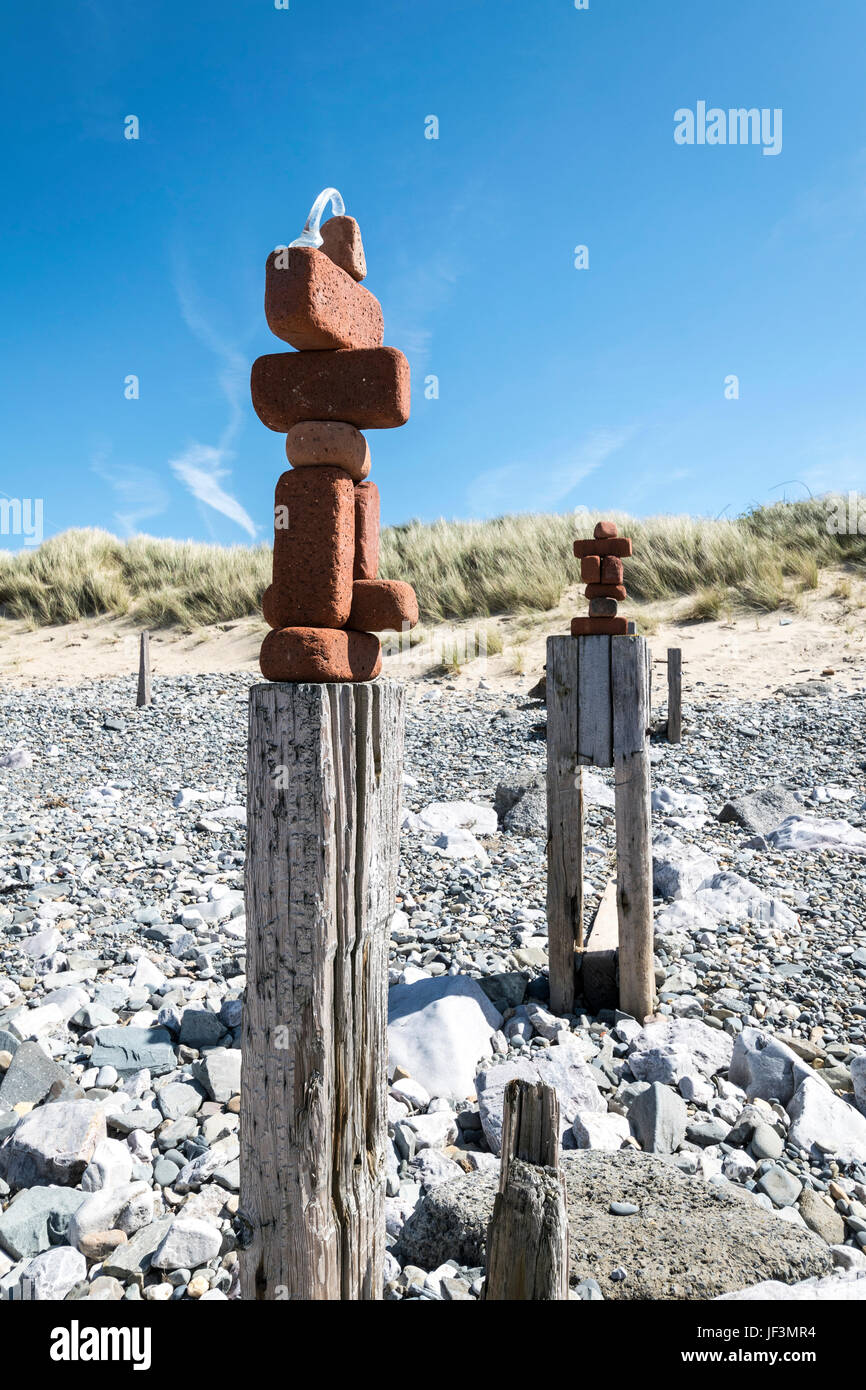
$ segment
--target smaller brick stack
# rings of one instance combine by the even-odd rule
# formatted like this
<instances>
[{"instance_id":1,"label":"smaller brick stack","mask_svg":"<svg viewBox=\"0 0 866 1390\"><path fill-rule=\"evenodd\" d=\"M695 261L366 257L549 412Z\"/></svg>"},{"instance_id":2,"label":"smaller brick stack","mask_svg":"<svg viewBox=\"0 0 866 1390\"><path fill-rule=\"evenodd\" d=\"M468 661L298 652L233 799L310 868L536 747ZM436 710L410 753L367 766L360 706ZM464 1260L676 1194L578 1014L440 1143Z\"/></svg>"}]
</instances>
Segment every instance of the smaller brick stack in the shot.
<instances>
[{"instance_id":1,"label":"smaller brick stack","mask_svg":"<svg viewBox=\"0 0 866 1390\"><path fill-rule=\"evenodd\" d=\"M629 632L628 619L617 616L618 603L627 597L624 584L623 559L632 555L632 539L619 536L615 523L603 521L595 526L593 539L574 541L574 555L581 560L581 577L586 585L585 595L589 600L589 616L571 619L571 636L602 635L623 635Z\"/></svg>"}]
</instances>

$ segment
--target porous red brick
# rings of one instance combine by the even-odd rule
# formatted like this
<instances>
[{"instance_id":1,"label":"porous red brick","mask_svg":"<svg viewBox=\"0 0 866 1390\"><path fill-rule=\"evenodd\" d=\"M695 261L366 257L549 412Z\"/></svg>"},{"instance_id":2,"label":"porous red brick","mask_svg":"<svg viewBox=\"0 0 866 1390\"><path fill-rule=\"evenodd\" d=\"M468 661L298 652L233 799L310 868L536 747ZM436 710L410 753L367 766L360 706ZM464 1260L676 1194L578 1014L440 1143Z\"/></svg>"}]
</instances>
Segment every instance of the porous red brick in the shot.
<instances>
[{"instance_id":1,"label":"porous red brick","mask_svg":"<svg viewBox=\"0 0 866 1390\"><path fill-rule=\"evenodd\" d=\"M355 580L375 580L378 573L380 534L380 497L378 487L370 480L357 485L354 490L355 510L355 547L353 576ZM361 628L367 628L368 624L363 624Z\"/></svg>"},{"instance_id":2,"label":"porous red brick","mask_svg":"<svg viewBox=\"0 0 866 1390\"><path fill-rule=\"evenodd\" d=\"M624 578L624 568L622 559L614 556L603 556L601 560L601 575L600 582L606 584L622 585Z\"/></svg>"},{"instance_id":3,"label":"porous red brick","mask_svg":"<svg viewBox=\"0 0 866 1390\"><path fill-rule=\"evenodd\" d=\"M419 615L417 600L413 587L404 581L370 580L357 580L353 586L353 598L349 622L349 626L353 629L377 632L388 630L402 631L413 627L417 624Z\"/></svg>"},{"instance_id":4,"label":"porous red brick","mask_svg":"<svg viewBox=\"0 0 866 1390\"><path fill-rule=\"evenodd\" d=\"M260 668L265 678L272 681L323 683L328 682L361 682L375 679L381 669L381 645L376 635L366 632L299 626L272 631L265 638L260 655Z\"/></svg>"},{"instance_id":5,"label":"porous red brick","mask_svg":"<svg viewBox=\"0 0 866 1390\"><path fill-rule=\"evenodd\" d=\"M322 251L357 282L363 281L367 272L365 254L359 225L355 219L341 214L331 218L319 227L322 238Z\"/></svg>"},{"instance_id":6,"label":"porous red brick","mask_svg":"<svg viewBox=\"0 0 866 1390\"><path fill-rule=\"evenodd\" d=\"M596 524L593 535L595 539L610 539L618 536L618 530L615 523L608 521L601 521Z\"/></svg>"},{"instance_id":7,"label":"porous red brick","mask_svg":"<svg viewBox=\"0 0 866 1390\"><path fill-rule=\"evenodd\" d=\"M618 605L616 599L606 598L594 598L589 600L589 616L594 617L603 617L607 618L616 616L618 611Z\"/></svg>"},{"instance_id":8,"label":"porous red brick","mask_svg":"<svg viewBox=\"0 0 866 1390\"><path fill-rule=\"evenodd\" d=\"M286 438L286 456L293 467L330 465L339 467L348 473L354 482L360 482L369 475L371 463L368 441L354 425L335 421L305 421L289 429Z\"/></svg>"},{"instance_id":9,"label":"porous red brick","mask_svg":"<svg viewBox=\"0 0 866 1390\"><path fill-rule=\"evenodd\" d=\"M410 373L408 361L399 350L390 346L370 349L279 353L259 357L253 364L251 375L252 402L258 416L268 428L283 434L302 421L321 420L347 422L359 428L392 428L404 425L410 413Z\"/></svg>"},{"instance_id":10,"label":"porous red brick","mask_svg":"<svg viewBox=\"0 0 866 1390\"><path fill-rule=\"evenodd\" d=\"M573 545L574 555L579 558L590 555L597 555L601 556L612 555L623 557L632 556L632 540L624 536L607 539L576 540Z\"/></svg>"},{"instance_id":11,"label":"porous red brick","mask_svg":"<svg viewBox=\"0 0 866 1390\"><path fill-rule=\"evenodd\" d=\"M628 633L628 619L616 617L607 618L595 617L577 617L571 620L571 635L576 637L590 635L622 635Z\"/></svg>"},{"instance_id":12,"label":"porous red brick","mask_svg":"<svg viewBox=\"0 0 866 1390\"><path fill-rule=\"evenodd\" d=\"M323 252L310 246L275 249L266 261L265 314L270 330L279 338L302 351L316 350L377 348L384 342L384 325L381 307L377 299Z\"/></svg>"},{"instance_id":13,"label":"porous red brick","mask_svg":"<svg viewBox=\"0 0 866 1390\"><path fill-rule=\"evenodd\" d=\"M275 516L273 577L266 618L273 627L341 628L347 623L351 607L355 541L354 486L350 477L341 469L327 466L286 471L278 481L275 494Z\"/></svg>"},{"instance_id":14,"label":"porous red brick","mask_svg":"<svg viewBox=\"0 0 866 1390\"><path fill-rule=\"evenodd\" d=\"M581 558L581 580L586 583L597 583L601 582L601 567L602 563L601 558L597 555L588 555Z\"/></svg>"},{"instance_id":15,"label":"porous red brick","mask_svg":"<svg viewBox=\"0 0 866 1390\"><path fill-rule=\"evenodd\" d=\"M599 598L608 598L622 601L626 599L627 595L626 588L622 585L608 585L607 584L588 584L584 591L585 595L588 599Z\"/></svg>"}]
</instances>

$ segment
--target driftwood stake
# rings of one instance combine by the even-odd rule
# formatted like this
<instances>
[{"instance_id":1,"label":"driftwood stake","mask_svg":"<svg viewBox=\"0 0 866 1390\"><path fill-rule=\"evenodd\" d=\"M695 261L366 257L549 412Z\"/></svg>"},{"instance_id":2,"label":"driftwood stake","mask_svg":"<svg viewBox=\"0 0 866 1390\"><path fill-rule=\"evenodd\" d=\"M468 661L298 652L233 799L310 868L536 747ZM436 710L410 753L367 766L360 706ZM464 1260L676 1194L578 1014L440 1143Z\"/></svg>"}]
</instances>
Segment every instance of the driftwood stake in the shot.
<instances>
[{"instance_id":1,"label":"driftwood stake","mask_svg":"<svg viewBox=\"0 0 866 1390\"><path fill-rule=\"evenodd\" d=\"M614 725L615 807L617 855L617 899L619 922L619 958L620 1008L642 1022L654 1009L651 817L651 789L647 729L649 720L646 645L643 637L619 636L612 640L612 674Z\"/></svg>"},{"instance_id":2,"label":"driftwood stake","mask_svg":"<svg viewBox=\"0 0 866 1390\"><path fill-rule=\"evenodd\" d=\"M152 702L149 638L149 632L145 629L140 635L139 674L138 678L137 707L149 706Z\"/></svg>"},{"instance_id":3,"label":"driftwood stake","mask_svg":"<svg viewBox=\"0 0 866 1390\"><path fill-rule=\"evenodd\" d=\"M488 1232L487 1274L483 1296L490 1301L555 1301L568 1299L568 1238L565 1187L559 1167L559 1106L555 1090L545 1084L514 1080L505 1089L500 1184Z\"/></svg>"},{"instance_id":4,"label":"driftwood stake","mask_svg":"<svg viewBox=\"0 0 866 1390\"><path fill-rule=\"evenodd\" d=\"M680 744L682 732L682 649L672 648L667 652L668 678L668 720L667 735L669 743Z\"/></svg>"},{"instance_id":5,"label":"driftwood stake","mask_svg":"<svg viewBox=\"0 0 866 1390\"><path fill-rule=\"evenodd\" d=\"M403 688L392 681L359 684L271 684L254 686L250 695L246 892L247 972L241 1098L241 1286L244 1299L364 1300L381 1298L384 1255L387 967L389 923L395 905L403 735Z\"/></svg>"}]
</instances>

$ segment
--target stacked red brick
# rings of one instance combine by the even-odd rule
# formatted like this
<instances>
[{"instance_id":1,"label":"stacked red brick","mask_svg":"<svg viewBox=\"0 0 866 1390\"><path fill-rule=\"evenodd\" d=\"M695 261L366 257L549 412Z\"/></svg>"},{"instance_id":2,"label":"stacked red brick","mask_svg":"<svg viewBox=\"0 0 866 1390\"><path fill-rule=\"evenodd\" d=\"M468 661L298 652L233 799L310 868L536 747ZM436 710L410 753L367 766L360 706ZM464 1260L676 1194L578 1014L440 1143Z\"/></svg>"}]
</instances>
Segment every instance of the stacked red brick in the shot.
<instances>
[{"instance_id":1,"label":"stacked red brick","mask_svg":"<svg viewBox=\"0 0 866 1390\"><path fill-rule=\"evenodd\" d=\"M381 647L376 632L415 626L419 617L415 593L406 582L379 580L379 491L368 477L371 465L369 446L361 430L398 427L408 420L410 396L409 364L398 350L385 346L380 303L362 286L366 265L359 228L353 218L338 216L321 226L322 246L281 248L269 255L266 270L265 313L271 331L298 351L270 354L255 360L251 377L252 402L259 417L270 429L286 434L286 454L292 469L282 474L276 486L273 579L263 598L264 617L272 629L259 655L262 673L269 680L325 682L374 680L381 668Z\"/></svg>"},{"instance_id":2,"label":"stacked red brick","mask_svg":"<svg viewBox=\"0 0 866 1390\"><path fill-rule=\"evenodd\" d=\"M581 560L581 578L586 585L585 595L589 600L589 616L574 618L571 623L571 636L626 634L629 630L628 620L617 615L619 602L627 597L624 583L623 558L632 555L632 543L630 539L618 536L616 524L609 522L599 522L595 527L593 540L574 541L574 554Z\"/></svg>"}]
</instances>

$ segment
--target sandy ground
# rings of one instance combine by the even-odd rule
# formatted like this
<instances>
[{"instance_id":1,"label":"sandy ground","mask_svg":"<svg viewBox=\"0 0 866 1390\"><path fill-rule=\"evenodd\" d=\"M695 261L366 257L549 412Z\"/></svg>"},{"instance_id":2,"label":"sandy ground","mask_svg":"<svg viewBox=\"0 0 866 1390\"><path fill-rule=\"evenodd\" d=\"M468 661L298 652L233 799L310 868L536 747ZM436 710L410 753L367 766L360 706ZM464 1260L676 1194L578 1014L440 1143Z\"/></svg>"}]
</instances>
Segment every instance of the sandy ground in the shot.
<instances>
[{"instance_id":1,"label":"sandy ground","mask_svg":"<svg viewBox=\"0 0 866 1390\"><path fill-rule=\"evenodd\" d=\"M725 620L695 623L681 620L689 602L623 605L622 611L638 619L639 629L647 632L656 663L664 665L668 646L683 649L684 689L703 687L746 698L763 698L784 684L822 677L845 690L866 689L866 642L863 624L866 584L855 576L824 571L817 589L803 594L798 611L730 616ZM435 679L466 689L483 679L495 688L525 691L543 671L546 636L567 632L570 617L585 610L585 601L576 587L556 611L421 628L408 637L388 639L397 649L385 657L385 673L406 680ZM22 623L0 620L0 685L72 685L128 673L134 691L138 666L139 629L125 620L103 618L30 631ZM246 669L256 671L258 651L266 630L262 622L249 618L184 633L171 629L150 634L154 680L160 676ZM475 654L486 638L488 654Z\"/></svg>"}]
</instances>

